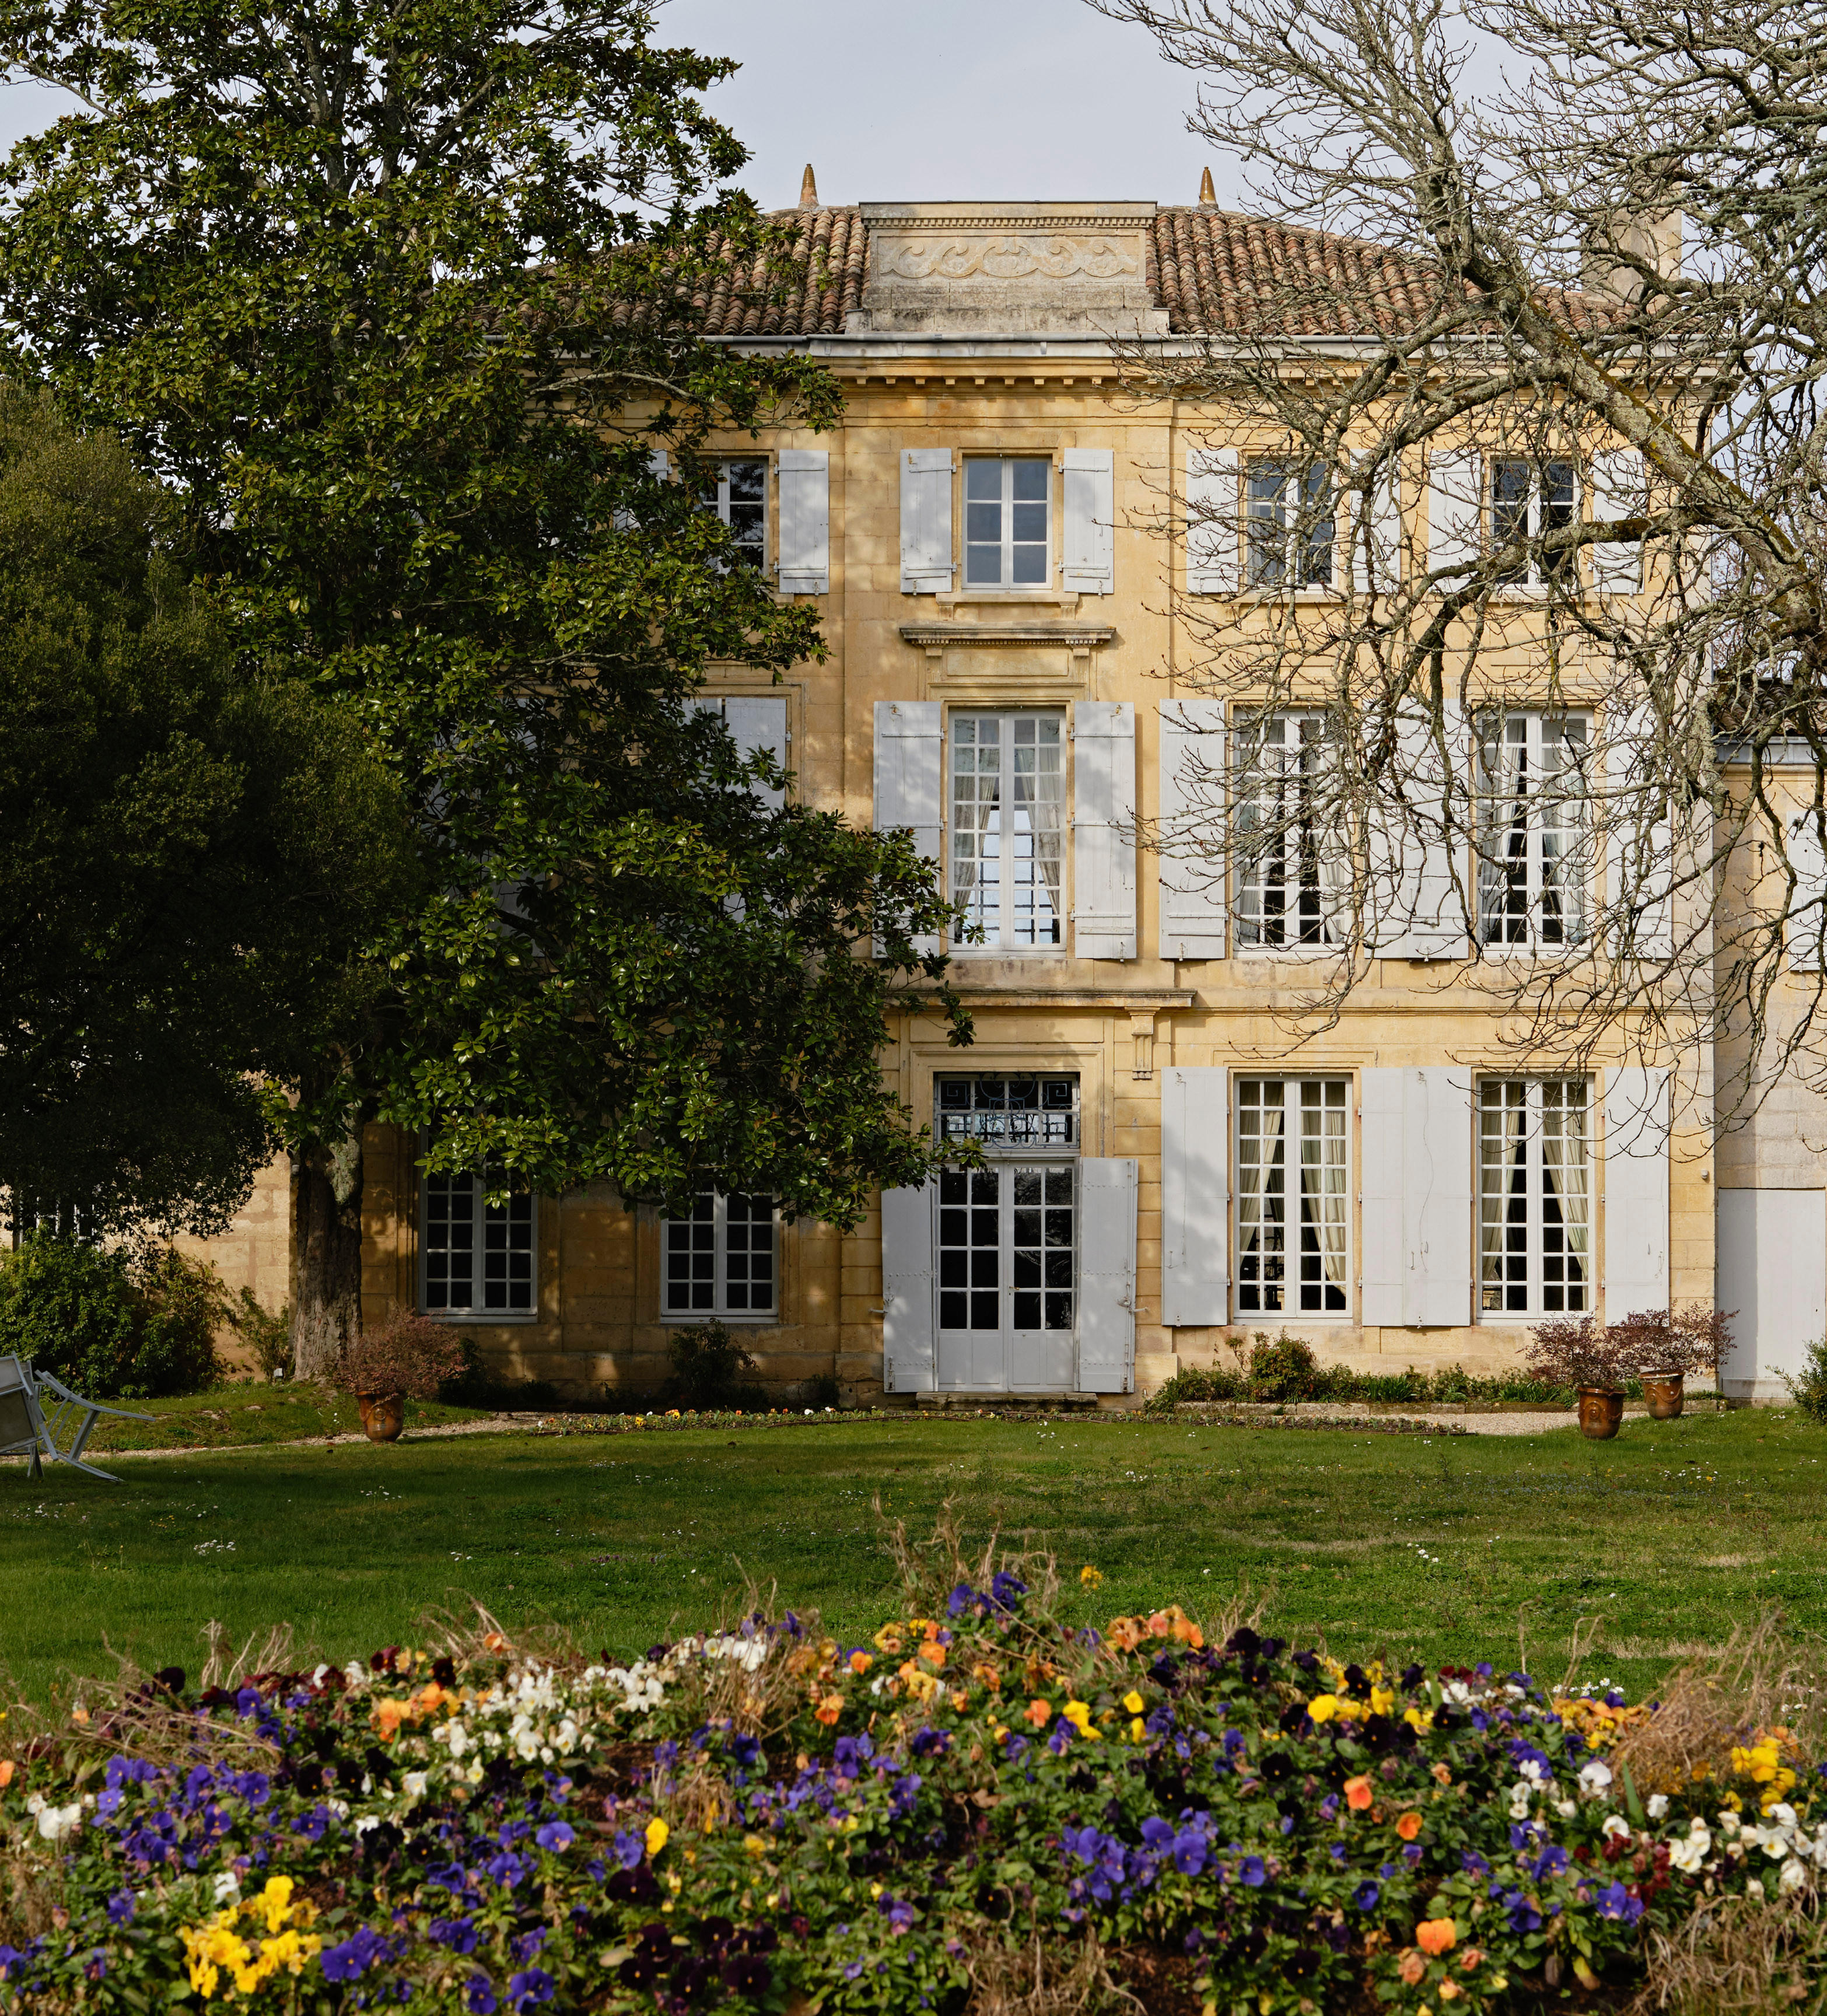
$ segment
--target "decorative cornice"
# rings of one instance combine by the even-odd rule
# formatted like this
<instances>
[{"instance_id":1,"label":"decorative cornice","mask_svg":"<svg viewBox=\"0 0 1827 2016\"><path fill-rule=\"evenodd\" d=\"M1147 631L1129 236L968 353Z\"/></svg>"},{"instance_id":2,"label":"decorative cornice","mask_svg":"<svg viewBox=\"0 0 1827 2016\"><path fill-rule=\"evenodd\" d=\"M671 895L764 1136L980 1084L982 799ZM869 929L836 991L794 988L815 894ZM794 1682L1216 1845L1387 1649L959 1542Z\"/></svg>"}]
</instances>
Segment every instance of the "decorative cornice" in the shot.
<instances>
[{"instance_id":1,"label":"decorative cornice","mask_svg":"<svg viewBox=\"0 0 1827 2016\"><path fill-rule=\"evenodd\" d=\"M1013 621L979 624L908 624L899 626L899 635L906 643L931 651L958 644L1038 644L1061 646L1075 652L1087 651L1113 641L1115 633L1114 627Z\"/></svg>"}]
</instances>

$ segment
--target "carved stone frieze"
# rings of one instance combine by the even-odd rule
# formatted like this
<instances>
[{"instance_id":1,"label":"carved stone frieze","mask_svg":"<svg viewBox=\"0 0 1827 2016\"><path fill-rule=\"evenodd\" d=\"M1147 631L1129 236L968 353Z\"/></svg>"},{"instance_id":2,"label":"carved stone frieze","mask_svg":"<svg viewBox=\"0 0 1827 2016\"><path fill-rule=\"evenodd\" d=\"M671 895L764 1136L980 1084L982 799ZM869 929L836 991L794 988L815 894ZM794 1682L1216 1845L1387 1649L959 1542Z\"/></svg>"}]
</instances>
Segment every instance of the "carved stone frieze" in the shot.
<instances>
[{"instance_id":1,"label":"carved stone frieze","mask_svg":"<svg viewBox=\"0 0 1827 2016\"><path fill-rule=\"evenodd\" d=\"M1144 269L1141 247L1102 236L1072 237L1059 235L986 233L895 236L884 234L876 239L873 246L874 275L881 281L967 280L980 278L1000 283L1034 277L1057 281L1082 276L1099 282L1140 277Z\"/></svg>"}]
</instances>

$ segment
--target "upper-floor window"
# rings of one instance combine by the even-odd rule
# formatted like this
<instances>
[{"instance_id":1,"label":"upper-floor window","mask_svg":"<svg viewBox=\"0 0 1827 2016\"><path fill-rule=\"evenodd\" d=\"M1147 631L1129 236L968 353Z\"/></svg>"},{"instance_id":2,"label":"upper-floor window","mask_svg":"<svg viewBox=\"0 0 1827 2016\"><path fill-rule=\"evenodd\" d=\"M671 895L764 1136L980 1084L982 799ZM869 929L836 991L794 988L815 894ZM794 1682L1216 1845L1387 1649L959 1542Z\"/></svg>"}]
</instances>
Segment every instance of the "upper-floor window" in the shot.
<instances>
[{"instance_id":1,"label":"upper-floor window","mask_svg":"<svg viewBox=\"0 0 1827 2016\"><path fill-rule=\"evenodd\" d=\"M1591 1309L1588 1090L1586 1079L1486 1079L1479 1086L1480 1310L1486 1315L1548 1316L1580 1313Z\"/></svg>"},{"instance_id":2,"label":"upper-floor window","mask_svg":"<svg viewBox=\"0 0 1827 2016\"><path fill-rule=\"evenodd\" d=\"M1499 578L1511 584L1538 587L1566 572L1573 559L1570 553L1544 553L1533 542L1574 521L1575 473L1572 460L1550 459L1538 463L1520 457L1494 457L1490 464L1491 538L1494 551L1515 542L1531 544L1530 558L1504 571Z\"/></svg>"},{"instance_id":3,"label":"upper-floor window","mask_svg":"<svg viewBox=\"0 0 1827 2016\"><path fill-rule=\"evenodd\" d=\"M715 480L706 483L705 502L728 527L741 561L763 571L766 565L768 463L765 457L726 459L719 464Z\"/></svg>"},{"instance_id":4,"label":"upper-floor window","mask_svg":"<svg viewBox=\"0 0 1827 2016\"><path fill-rule=\"evenodd\" d=\"M774 1316L778 1306L776 1219L773 1200L762 1195L705 1191L694 1197L690 1216L663 1219L663 1316L748 1318Z\"/></svg>"},{"instance_id":5,"label":"upper-floor window","mask_svg":"<svg viewBox=\"0 0 1827 2016\"><path fill-rule=\"evenodd\" d=\"M1240 947L1268 949L1331 944L1328 890L1340 869L1337 851L1326 846L1324 819L1328 758L1326 724L1322 715L1289 712L1259 720L1240 736L1237 812L1235 819L1238 935Z\"/></svg>"},{"instance_id":6,"label":"upper-floor window","mask_svg":"<svg viewBox=\"0 0 1827 2016\"><path fill-rule=\"evenodd\" d=\"M991 589L1044 588L1050 580L1052 462L1047 457L971 457L965 462L965 585Z\"/></svg>"},{"instance_id":7,"label":"upper-floor window","mask_svg":"<svg viewBox=\"0 0 1827 2016\"><path fill-rule=\"evenodd\" d=\"M1590 754L1587 720L1582 715L1533 713L1487 714L1478 721L1479 884L1480 941L1488 945L1570 946L1584 942L1587 930L1587 822Z\"/></svg>"},{"instance_id":8,"label":"upper-floor window","mask_svg":"<svg viewBox=\"0 0 1827 2016\"><path fill-rule=\"evenodd\" d=\"M1279 458L1252 459L1247 468L1245 527L1248 585L1262 589L1324 588L1332 585L1334 527L1329 473L1324 464Z\"/></svg>"},{"instance_id":9,"label":"upper-floor window","mask_svg":"<svg viewBox=\"0 0 1827 2016\"><path fill-rule=\"evenodd\" d=\"M532 1313L535 1305L535 1200L529 1192L515 1190L499 1203L491 1203L488 1192L506 1187L506 1175L499 1165L466 1170L425 1172L422 1178L420 1208L421 1307L434 1314L521 1316Z\"/></svg>"},{"instance_id":10,"label":"upper-floor window","mask_svg":"<svg viewBox=\"0 0 1827 2016\"><path fill-rule=\"evenodd\" d=\"M951 893L978 936L960 949L1022 950L1058 947L1064 941L1064 718L1059 713L1037 711L1001 714L961 714L951 716Z\"/></svg>"}]
</instances>

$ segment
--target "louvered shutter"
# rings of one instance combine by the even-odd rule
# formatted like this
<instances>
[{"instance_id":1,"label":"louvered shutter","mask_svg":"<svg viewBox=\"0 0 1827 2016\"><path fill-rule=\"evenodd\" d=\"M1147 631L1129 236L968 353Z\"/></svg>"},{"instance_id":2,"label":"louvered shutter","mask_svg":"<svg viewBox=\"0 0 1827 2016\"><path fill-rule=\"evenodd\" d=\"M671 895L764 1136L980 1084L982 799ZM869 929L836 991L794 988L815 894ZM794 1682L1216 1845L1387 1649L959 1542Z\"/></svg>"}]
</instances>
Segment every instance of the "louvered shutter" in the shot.
<instances>
[{"instance_id":1,"label":"louvered shutter","mask_svg":"<svg viewBox=\"0 0 1827 2016\"><path fill-rule=\"evenodd\" d=\"M901 588L903 594L932 593L950 589L953 580L952 477L953 455L950 448L917 448L902 451L900 490Z\"/></svg>"},{"instance_id":2,"label":"louvered shutter","mask_svg":"<svg viewBox=\"0 0 1827 2016\"><path fill-rule=\"evenodd\" d=\"M1161 708L1160 794L1159 872L1160 956L1180 960L1222 958L1226 950L1225 752L1224 704L1218 700L1199 698L1165 701Z\"/></svg>"},{"instance_id":3,"label":"louvered shutter","mask_svg":"<svg viewBox=\"0 0 1827 2016\"><path fill-rule=\"evenodd\" d=\"M1368 1327L1462 1327L1472 1319L1472 1116L1469 1076L1440 1067L1370 1069L1360 1074L1363 1247L1361 1321Z\"/></svg>"},{"instance_id":4,"label":"louvered shutter","mask_svg":"<svg viewBox=\"0 0 1827 2016\"><path fill-rule=\"evenodd\" d=\"M1065 589L1086 594L1108 595L1114 589L1114 454L1108 449L1068 448L1062 454L1064 506L1061 585Z\"/></svg>"},{"instance_id":5,"label":"louvered shutter","mask_svg":"<svg viewBox=\"0 0 1827 2016\"><path fill-rule=\"evenodd\" d=\"M787 767L789 749L787 699L783 696L730 695L723 699L723 708L724 720L741 753L746 758L763 749L783 768ZM784 791L776 788L757 786L754 794L770 808L779 808L784 802Z\"/></svg>"},{"instance_id":6,"label":"louvered shutter","mask_svg":"<svg viewBox=\"0 0 1827 2016\"><path fill-rule=\"evenodd\" d=\"M829 452L823 450L782 450L778 455L779 540L778 583L782 593L825 595L830 589Z\"/></svg>"},{"instance_id":7,"label":"louvered shutter","mask_svg":"<svg viewBox=\"0 0 1827 2016\"><path fill-rule=\"evenodd\" d=\"M1483 466L1481 455L1476 452L1435 453L1430 457L1429 474L1429 571L1465 573L1476 567L1482 549Z\"/></svg>"},{"instance_id":8,"label":"louvered shutter","mask_svg":"<svg viewBox=\"0 0 1827 2016\"><path fill-rule=\"evenodd\" d=\"M1604 452L1593 457L1590 506L1594 522L1609 524L1640 515L1645 507L1643 459L1640 451L1633 448ZM1601 593L1634 595L1641 591L1644 553L1640 542L1627 544L1607 542L1591 547L1594 589Z\"/></svg>"},{"instance_id":9,"label":"louvered shutter","mask_svg":"<svg viewBox=\"0 0 1827 2016\"><path fill-rule=\"evenodd\" d=\"M1619 1066L1606 1071L1605 1095L1605 1287L1606 1321L1613 1322L1634 1311L1667 1309L1670 1295L1669 1074L1662 1069Z\"/></svg>"},{"instance_id":10,"label":"louvered shutter","mask_svg":"<svg viewBox=\"0 0 1827 2016\"><path fill-rule=\"evenodd\" d=\"M935 1315L934 1282L934 1186L885 1190L881 1194L883 1293L884 1387L889 1392L932 1391L935 1382Z\"/></svg>"},{"instance_id":11,"label":"louvered shutter","mask_svg":"<svg viewBox=\"0 0 1827 2016\"><path fill-rule=\"evenodd\" d=\"M1073 707L1075 950L1079 957L1133 960L1137 956L1135 845L1133 835L1136 769L1133 706L1129 703L1080 701Z\"/></svg>"},{"instance_id":12,"label":"louvered shutter","mask_svg":"<svg viewBox=\"0 0 1827 2016\"><path fill-rule=\"evenodd\" d=\"M1827 850L1824 850L1820 823L1812 808L1807 808L1789 819L1786 843L1789 866L1796 880L1785 927L1786 946L1790 965L1797 970L1818 971L1822 968L1822 935L1827 930Z\"/></svg>"},{"instance_id":13,"label":"louvered shutter","mask_svg":"<svg viewBox=\"0 0 1827 2016\"><path fill-rule=\"evenodd\" d=\"M1609 733L1606 750L1609 902L1616 916L1627 902L1634 917L1634 949L1636 957L1650 960L1665 959L1673 952L1674 832L1665 796L1646 797L1663 766L1652 759L1656 732L1654 710L1647 702Z\"/></svg>"},{"instance_id":14,"label":"louvered shutter","mask_svg":"<svg viewBox=\"0 0 1827 2016\"><path fill-rule=\"evenodd\" d=\"M1460 799L1448 792L1449 772L1427 712L1414 704L1404 704L1397 715L1400 780L1411 811L1405 820L1392 808L1372 833L1371 905L1374 949L1382 957L1418 960L1464 957L1468 947L1462 906L1453 874ZM1455 701L1443 702L1443 733L1453 766L1465 760L1461 718Z\"/></svg>"},{"instance_id":15,"label":"louvered shutter","mask_svg":"<svg viewBox=\"0 0 1827 2016\"><path fill-rule=\"evenodd\" d=\"M1385 462L1375 477L1370 497L1368 538L1357 511L1359 499L1353 495L1351 522L1353 589L1356 593L1390 594L1399 586L1402 574L1400 491L1398 472L1393 460Z\"/></svg>"},{"instance_id":16,"label":"louvered shutter","mask_svg":"<svg viewBox=\"0 0 1827 2016\"><path fill-rule=\"evenodd\" d=\"M1079 1391L1097 1393L1123 1393L1133 1390L1135 1325L1136 1229L1138 1164L1133 1158L1084 1158L1079 1163L1080 1194L1079 1268L1078 1328Z\"/></svg>"},{"instance_id":17,"label":"louvered shutter","mask_svg":"<svg viewBox=\"0 0 1827 2016\"><path fill-rule=\"evenodd\" d=\"M1162 1322L1168 1326L1222 1326L1229 1322L1229 1145L1228 1072L1220 1067L1169 1067L1161 1073Z\"/></svg>"},{"instance_id":18,"label":"louvered shutter","mask_svg":"<svg viewBox=\"0 0 1827 2016\"><path fill-rule=\"evenodd\" d=\"M1193 446L1187 450L1185 471L1187 527L1187 589L1189 593L1234 596L1238 587L1238 511L1240 455L1236 448Z\"/></svg>"},{"instance_id":19,"label":"louvered shutter","mask_svg":"<svg viewBox=\"0 0 1827 2016\"><path fill-rule=\"evenodd\" d=\"M934 863L935 881L942 876L943 854L942 704L936 702L881 701L874 704L874 826L878 832L910 826L919 851ZM939 950L939 938L928 935L914 941L921 953Z\"/></svg>"}]
</instances>

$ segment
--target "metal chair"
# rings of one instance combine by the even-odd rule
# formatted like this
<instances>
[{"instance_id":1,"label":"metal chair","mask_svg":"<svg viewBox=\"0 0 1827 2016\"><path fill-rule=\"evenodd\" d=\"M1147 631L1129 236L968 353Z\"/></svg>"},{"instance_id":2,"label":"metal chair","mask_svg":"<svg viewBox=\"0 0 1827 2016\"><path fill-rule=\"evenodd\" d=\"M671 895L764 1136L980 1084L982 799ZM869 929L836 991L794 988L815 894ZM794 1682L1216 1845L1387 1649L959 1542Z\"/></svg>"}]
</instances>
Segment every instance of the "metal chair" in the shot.
<instances>
[{"instance_id":1,"label":"metal chair","mask_svg":"<svg viewBox=\"0 0 1827 2016\"><path fill-rule=\"evenodd\" d=\"M117 1476L82 1460L84 1450L98 1418L103 1415L142 1420L154 1419L150 1414L106 1406L77 1395L50 1374L34 1374L29 1362L15 1355L0 1355L0 1455L31 1453L30 1475L41 1477L41 1457L68 1465L103 1481L118 1481ZM81 1420L67 1449L59 1449L56 1438L79 1415ZM48 1420L42 1402L46 1395L53 1402Z\"/></svg>"}]
</instances>

